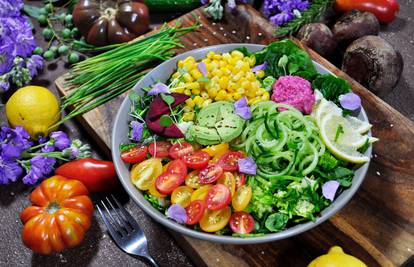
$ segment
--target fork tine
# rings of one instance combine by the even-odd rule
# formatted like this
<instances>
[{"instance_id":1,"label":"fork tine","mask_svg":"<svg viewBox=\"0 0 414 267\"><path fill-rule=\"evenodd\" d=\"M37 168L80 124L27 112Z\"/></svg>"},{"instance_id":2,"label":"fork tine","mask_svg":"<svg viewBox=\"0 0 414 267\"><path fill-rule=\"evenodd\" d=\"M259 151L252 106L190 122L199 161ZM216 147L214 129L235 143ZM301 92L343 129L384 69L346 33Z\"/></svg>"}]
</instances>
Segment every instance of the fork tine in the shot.
<instances>
[{"instance_id":1,"label":"fork tine","mask_svg":"<svg viewBox=\"0 0 414 267\"><path fill-rule=\"evenodd\" d=\"M111 193L111 196L112 198L123 215L124 217L133 229L137 230L142 232L142 230L138 223L136 221L130 214L118 201Z\"/></svg>"},{"instance_id":2,"label":"fork tine","mask_svg":"<svg viewBox=\"0 0 414 267\"><path fill-rule=\"evenodd\" d=\"M107 228L111 235L114 239L120 236L120 235L117 231L112 225L109 221L107 217L101 209L99 205L97 204L96 206Z\"/></svg>"},{"instance_id":3,"label":"fork tine","mask_svg":"<svg viewBox=\"0 0 414 267\"><path fill-rule=\"evenodd\" d=\"M114 212L116 217L117 217L118 221L122 228L123 227L128 233L128 227L129 229L129 230L133 230L133 228L128 222L125 218L118 213L117 209L120 209L120 204L119 206L117 202L114 206L108 197L106 197L106 199L109 204ZM112 198L114 199L113 195ZM117 206L116 208L114 207Z\"/></svg>"},{"instance_id":4,"label":"fork tine","mask_svg":"<svg viewBox=\"0 0 414 267\"><path fill-rule=\"evenodd\" d=\"M118 221L116 221L112 215L112 214L108 208L105 204L104 200L101 199L101 203L105 209L109 216L112 221L113 225L119 233L121 237L128 234L127 233L126 230L120 225Z\"/></svg>"}]
</instances>

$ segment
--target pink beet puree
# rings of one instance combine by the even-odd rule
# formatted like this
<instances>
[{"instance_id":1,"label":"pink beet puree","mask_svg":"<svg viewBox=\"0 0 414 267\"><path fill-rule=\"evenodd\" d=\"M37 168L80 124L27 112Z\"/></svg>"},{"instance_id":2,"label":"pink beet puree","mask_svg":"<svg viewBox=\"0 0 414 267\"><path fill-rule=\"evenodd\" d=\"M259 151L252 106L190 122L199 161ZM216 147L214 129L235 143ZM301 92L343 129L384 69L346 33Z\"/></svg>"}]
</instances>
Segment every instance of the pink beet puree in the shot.
<instances>
[{"instance_id":1,"label":"pink beet puree","mask_svg":"<svg viewBox=\"0 0 414 267\"><path fill-rule=\"evenodd\" d=\"M305 114L309 114L312 112L312 108L315 102L315 96L313 93L310 82L300 77L296 76L281 76L273 86L273 93L271 99L278 103L282 103L290 105L296 108Z\"/></svg>"}]
</instances>

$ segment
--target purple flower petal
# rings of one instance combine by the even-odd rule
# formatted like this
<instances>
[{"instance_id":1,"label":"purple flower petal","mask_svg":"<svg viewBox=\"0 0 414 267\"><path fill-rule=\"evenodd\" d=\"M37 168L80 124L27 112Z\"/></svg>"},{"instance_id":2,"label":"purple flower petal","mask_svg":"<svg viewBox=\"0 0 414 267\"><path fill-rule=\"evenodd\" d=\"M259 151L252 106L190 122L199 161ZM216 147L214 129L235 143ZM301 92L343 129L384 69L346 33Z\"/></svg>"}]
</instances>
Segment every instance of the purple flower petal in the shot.
<instances>
[{"instance_id":1,"label":"purple flower petal","mask_svg":"<svg viewBox=\"0 0 414 267\"><path fill-rule=\"evenodd\" d=\"M229 8L233 10L234 9L236 8L236 1L234 0L228 0L227 3Z\"/></svg>"},{"instance_id":2,"label":"purple flower petal","mask_svg":"<svg viewBox=\"0 0 414 267\"><path fill-rule=\"evenodd\" d=\"M16 181L18 177L22 175L23 171L19 164L15 161L1 155L0 156L0 184L8 184L8 183Z\"/></svg>"},{"instance_id":3,"label":"purple flower petal","mask_svg":"<svg viewBox=\"0 0 414 267\"><path fill-rule=\"evenodd\" d=\"M322 187L322 191L323 195L325 198L330 200L333 201L337 190L338 189L340 184L339 183L338 181L327 181Z\"/></svg>"},{"instance_id":4,"label":"purple flower petal","mask_svg":"<svg viewBox=\"0 0 414 267\"><path fill-rule=\"evenodd\" d=\"M186 211L183 207L177 204L172 204L168 209L166 213L167 217L172 219L178 223L184 224L187 220L187 216Z\"/></svg>"},{"instance_id":5,"label":"purple flower petal","mask_svg":"<svg viewBox=\"0 0 414 267\"><path fill-rule=\"evenodd\" d=\"M207 67L205 63L204 62L200 62L197 66L198 70L202 73L204 77L206 77L208 73L207 72Z\"/></svg>"},{"instance_id":6,"label":"purple flower petal","mask_svg":"<svg viewBox=\"0 0 414 267\"><path fill-rule=\"evenodd\" d=\"M201 0L201 4L204 5L208 4L209 2L209 0Z\"/></svg>"},{"instance_id":7,"label":"purple flower petal","mask_svg":"<svg viewBox=\"0 0 414 267\"><path fill-rule=\"evenodd\" d=\"M23 150L13 144L9 144L5 143L7 144L1 144L0 151L1 155L6 158L11 159L19 159Z\"/></svg>"},{"instance_id":8,"label":"purple flower petal","mask_svg":"<svg viewBox=\"0 0 414 267\"><path fill-rule=\"evenodd\" d=\"M170 93L170 88L166 84L160 83L156 83L150 91L148 91L147 95L155 95L163 93Z\"/></svg>"},{"instance_id":9,"label":"purple flower petal","mask_svg":"<svg viewBox=\"0 0 414 267\"><path fill-rule=\"evenodd\" d=\"M138 142L141 141L144 125L144 124L137 121L131 121L131 129L132 127L131 134L131 139Z\"/></svg>"},{"instance_id":10,"label":"purple flower petal","mask_svg":"<svg viewBox=\"0 0 414 267\"><path fill-rule=\"evenodd\" d=\"M235 109L240 108L247 107L247 98L245 97L240 98L238 101L237 100L234 104Z\"/></svg>"},{"instance_id":11,"label":"purple flower petal","mask_svg":"<svg viewBox=\"0 0 414 267\"><path fill-rule=\"evenodd\" d=\"M252 116L252 114L250 108L247 104L247 98L245 97L243 97L234 103L235 113L241 117L242 118L246 120L250 119Z\"/></svg>"},{"instance_id":12,"label":"purple flower petal","mask_svg":"<svg viewBox=\"0 0 414 267\"><path fill-rule=\"evenodd\" d=\"M251 70L251 71L255 72L261 70L265 70L267 66L267 62L265 61L264 63L253 67Z\"/></svg>"},{"instance_id":13,"label":"purple flower petal","mask_svg":"<svg viewBox=\"0 0 414 267\"><path fill-rule=\"evenodd\" d=\"M62 150L70 146L71 142L70 138L68 136L65 132L61 131L51 132L50 136L53 141L54 146L60 150Z\"/></svg>"},{"instance_id":14,"label":"purple flower petal","mask_svg":"<svg viewBox=\"0 0 414 267\"><path fill-rule=\"evenodd\" d=\"M239 159L238 162L239 172L251 175L256 175L257 166L254 160L250 157L246 157L246 158Z\"/></svg>"},{"instance_id":15,"label":"purple flower petal","mask_svg":"<svg viewBox=\"0 0 414 267\"><path fill-rule=\"evenodd\" d=\"M359 96L357 94L350 92L351 93L344 94L339 96L339 101L342 107L349 110L355 110L361 107L361 100Z\"/></svg>"}]
</instances>

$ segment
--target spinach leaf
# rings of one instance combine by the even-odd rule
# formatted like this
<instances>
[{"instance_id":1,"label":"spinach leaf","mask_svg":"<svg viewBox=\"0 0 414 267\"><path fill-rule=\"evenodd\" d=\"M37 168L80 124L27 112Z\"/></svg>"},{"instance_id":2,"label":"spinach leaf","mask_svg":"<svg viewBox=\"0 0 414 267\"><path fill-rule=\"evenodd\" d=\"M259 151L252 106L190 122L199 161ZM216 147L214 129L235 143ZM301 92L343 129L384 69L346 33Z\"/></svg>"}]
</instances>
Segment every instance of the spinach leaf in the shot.
<instances>
[{"instance_id":1,"label":"spinach leaf","mask_svg":"<svg viewBox=\"0 0 414 267\"><path fill-rule=\"evenodd\" d=\"M134 143L129 144L125 144L121 143L119 146L119 150L122 152L126 151L137 146L137 144L132 144Z\"/></svg>"},{"instance_id":2,"label":"spinach leaf","mask_svg":"<svg viewBox=\"0 0 414 267\"><path fill-rule=\"evenodd\" d=\"M252 53L248 51L248 49L246 47L243 47L235 49L235 51L239 51L239 52L243 53L243 55L248 57L252 55Z\"/></svg>"},{"instance_id":3,"label":"spinach leaf","mask_svg":"<svg viewBox=\"0 0 414 267\"><path fill-rule=\"evenodd\" d=\"M265 222L265 226L268 230L272 232L276 232L280 231L284 229L287 223L289 218L286 214L280 213L273 213L267 218Z\"/></svg>"},{"instance_id":4,"label":"spinach leaf","mask_svg":"<svg viewBox=\"0 0 414 267\"><path fill-rule=\"evenodd\" d=\"M349 83L345 80L341 78L336 77L330 74L326 74L322 75L318 75L313 81L312 84L312 87L315 91L315 89L319 90L326 99L334 102L338 105L338 97L343 94L350 92L351 90Z\"/></svg>"}]
</instances>

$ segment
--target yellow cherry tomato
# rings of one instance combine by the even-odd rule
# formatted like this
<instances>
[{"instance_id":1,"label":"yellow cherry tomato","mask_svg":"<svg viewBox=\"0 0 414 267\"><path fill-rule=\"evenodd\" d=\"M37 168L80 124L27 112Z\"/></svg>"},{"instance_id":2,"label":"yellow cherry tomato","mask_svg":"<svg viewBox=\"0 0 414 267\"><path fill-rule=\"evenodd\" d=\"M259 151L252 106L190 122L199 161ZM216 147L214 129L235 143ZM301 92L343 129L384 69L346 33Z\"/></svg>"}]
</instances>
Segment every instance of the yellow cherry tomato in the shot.
<instances>
[{"instance_id":1,"label":"yellow cherry tomato","mask_svg":"<svg viewBox=\"0 0 414 267\"><path fill-rule=\"evenodd\" d=\"M207 147L201 150L208 153L210 157L214 157L215 156L218 154L222 155L229 150L229 145L226 143L221 143L221 144L210 146Z\"/></svg>"},{"instance_id":2,"label":"yellow cherry tomato","mask_svg":"<svg viewBox=\"0 0 414 267\"><path fill-rule=\"evenodd\" d=\"M248 205L252 197L252 189L251 187L247 185L243 185L237 189L236 193L233 197L232 201L232 205L235 211L243 211Z\"/></svg>"},{"instance_id":3,"label":"yellow cherry tomato","mask_svg":"<svg viewBox=\"0 0 414 267\"><path fill-rule=\"evenodd\" d=\"M193 189L188 186L178 186L172 193L171 198L171 202L174 204L178 204L184 208L185 208L190 204L191 200L191 196L193 192Z\"/></svg>"},{"instance_id":4,"label":"yellow cherry tomato","mask_svg":"<svg viewBox=\"0 0 414 267\"><path fill-rule=\"evenodd\" d=\"M191 197L191 201L200 200L205 201L205 199L209 190L214 186L212 185L203 185L192 193Z\"/></svg>"},{"instance_id":5,"label":"yellow cherry tomato","mask_svg":"<svg viewBox=\"0 0 414 267\"><path fill-rule=\"evenodd\" d=\"M151 158L139 163L134 165L132 169L131 168L130 178L132 182L138 189L143 190L147 190L154 184L156 179L162 172L162 164L160 158Z\"/></svg>"},{"instance_id":6,"label":"yellow cherry tomato","mask_svg":"<svg viewBox=\"0 0 414 267\"><path fill-rule=\"evenodd\" d=\"M234 196L236 188L236 180L234 176L231 172L224 172L222 176L221 176L217 182L218 183L220 184L224 184L230 190L232 198Z\"/></svg>"},{"instance_id":7,"label":"yellow cherry tomato","mask_svg":"<svg viewBox=\"0 0 414 267\"><path fill-rule=\"evenodd\" d=\"M162 194L156 189L155 185L155 181L151 186L148 191L148 193L155 197L159 198L163 198L167 196Z\"/></svg>"},{"instance_id":8,"label":"yellow cherry tomato","mask_svg":"<svg viewBox=\"0 0 414 267\"><path fill-rule=\"evenodd\" d=\"M206 232L215 232L220 230L224 228L228 223L230 219L231 215L231 208L227 206L227 207L224 208L220 210L214 211L206 209L206 210L202 218L199 223L202 230Z\"/></svg>"},{"instance_id":9,"label":"yellow cherry tomato","mask_svg":"<svg viewBox=\"0 0 414 267\"><path fill-rule=\"evenodd\" d=\"M200 187L201 186L199 178L199 170L195 170L191 172L186 176L185 183L186 185L194 189L196 189Z\"/></svg>"}]
</instances>

